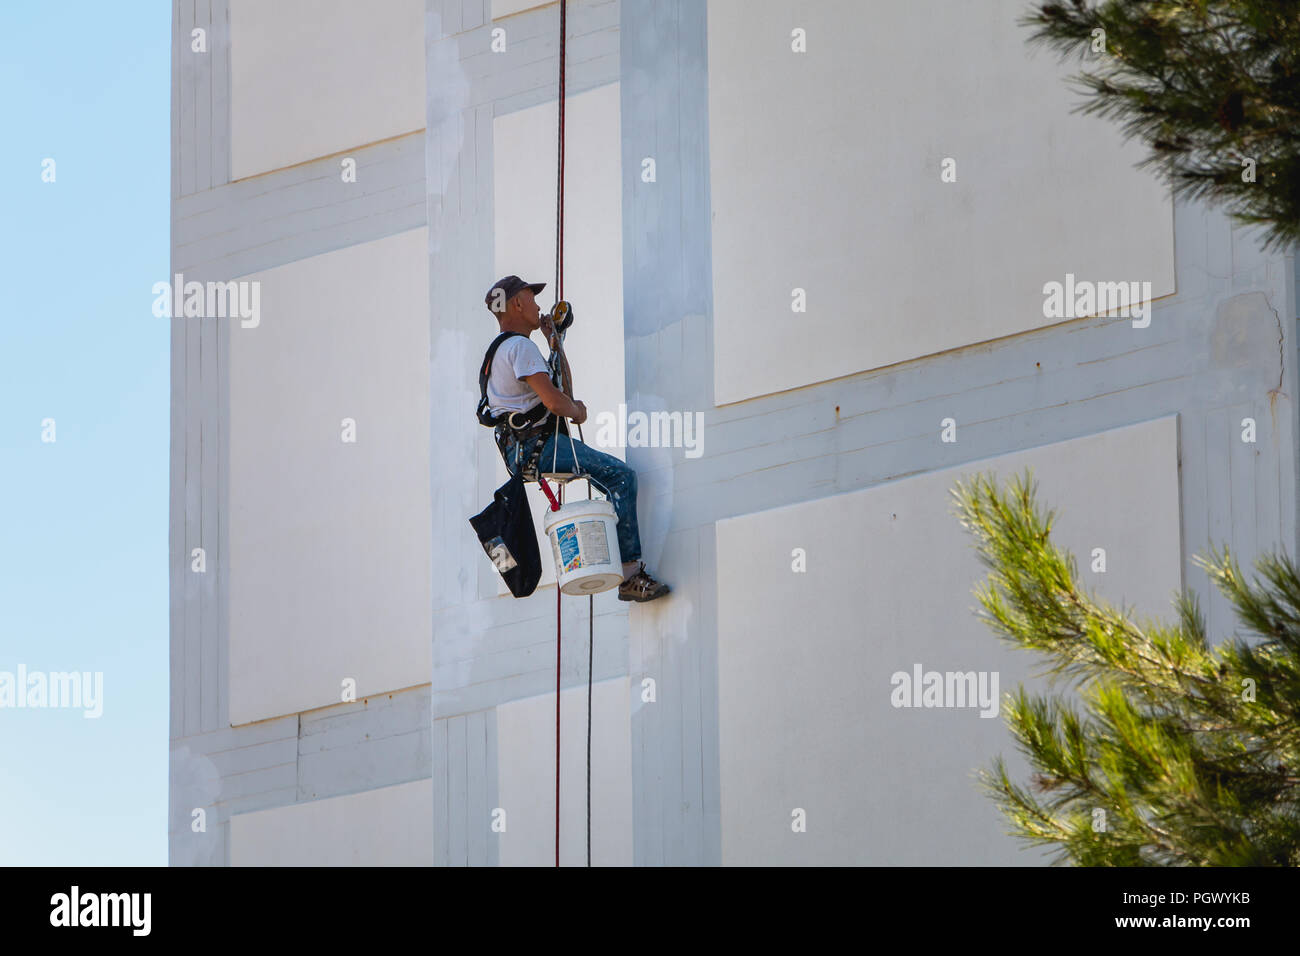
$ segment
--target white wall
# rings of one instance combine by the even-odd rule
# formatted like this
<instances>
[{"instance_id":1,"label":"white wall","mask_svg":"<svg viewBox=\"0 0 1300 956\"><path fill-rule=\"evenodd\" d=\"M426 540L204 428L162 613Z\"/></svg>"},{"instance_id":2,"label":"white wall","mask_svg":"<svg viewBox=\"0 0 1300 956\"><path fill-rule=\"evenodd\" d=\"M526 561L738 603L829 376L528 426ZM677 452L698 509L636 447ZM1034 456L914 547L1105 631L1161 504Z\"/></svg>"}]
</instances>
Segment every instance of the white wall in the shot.
<instances>
[{"instance_id":1,"label":"white wall","mask_svg":"<svg viewBox=\"0 0 1300 956\"><path fill-rule=\"evenodd\" d=\"M1039 857L1008 837L994 802L975 789L972 773L1001 752L1014 770L1025 767L1000 716L984 719L976 710L894 708L891 675L920 663L925 671L998 671L1000 693L1012 692L1041 659L1007 647L973 614L979 603L971 591L987 578L970 537L953 514L949 490L960 476L994 469L1003 485L1029 465L1038 481L1038 508L1058 510L1051 541L1076 556L1082 585L1115 604L1171 619L1170 597L1180 585L1181 550L1176 417L1169 417L887 483L876 487L717 522L719 743L723 864L997 865L1034 863ZM1107 573L1090 571L1094 547L1106 548ZM807 831L795 834L790 826L795 807L807 812ZM794 548L806 549L806 572L792 571Z\"/></svg>"},{"instance_id":2,"label":"white wall","mask_svg":"<svg viewBox=\"0 0 1300 956\"><path fill-rule=\"evenodd\" d=\"M358 697L428 682L431 667L429 356L427 229L421 228L291 263L244 278L261 284L261 318L254 329L223 321L230 372L229 401L229 704L232 725L339 703L342 680L355 678ZM356 420L356 443L342 441L342 419Z\"/></svg>"},{"instance_id":3,"label":"white wall","mask_svg":"<svg viewBox=\"0 0 1300 956\"><path fill-rule=\"evenodd\" d=\"M346 795L232 816L230 822L230 857L232 866L429 866L432 861L432 781L426 779Z\"/></svg>"},{"instance_id":4,"label":"white wall","mask_svg":"<svg viewBox=\"0 0 1300 956\"><path fill-rule=\"evenodd\" d=\"M355 3L348 0L230 0L231 177L239 179L421 129L425 126L424 0L386 0L382 3Z\"/></svg>"},{"instance_id":5,"label":"white wall","mask_svg":"<svg viewBox=\"0 0 1300 956\"><path fill-rule=\"evenodd\" d=\"M555 816L555 698L553 693L509 702L497 707L499 796L506 815L506 832L499 834L501 866L550 866L554 864ZM619 866L632 864L632 806L629 689L627 677L592 684L592 817L591 826L592 866ZM561 866L578 866L586 863L586 686L565 689L561 695Z\"/></svg>"},{"instance_id":6,"label":"white wall","mask_svg":"<svg viewBox=\"0 0 1300 956\"><path fill-rule=\"evenodd\" d=\"M618 403L625 402L623 333L620 108L619 85L615 82L569 97L566 107L565 210L565 298L573 304L575 320L564 343L573 373L575 398L587 404L589 418L583 429L584 443L624 461L623 448L597 446L597 419L601 412L617 413ZM548 284L537 300L544 313L556 302L555 270L556 104L552 101L497 117L493 121L495 271L483 285L484 293L495 279L508 273ZM536 483L527 486L543 559L540 587L555 583L555 573L542 523L549 504ZM480 496L485 502L509 476L493 445L494 470L480 482ZM497 323L485 308L483 312L483 349L497 332ZM587 496L586 482L572 483L566 500ZM544 356L550 352L540 332L532 337ZM509 593L497 574L499 593ZM484 440L491 446L490 434L483 428Z\"/></svg>"},{"instance_id":7,"label":"white wall","mask_svg":"<svg viewBox=\"0 0 1300 956\"><path fill-rule=\"evenodd\" d=\"M866 4L855 0L708 0L709 145L711 173L716 402L722 405L1060 322L1043 316L1043 285L1071 274L1092 281L1146 280L1156 298L1173 292L1172 206L1155 175L1131 167L1143 154L1138 143L1125 144L1113 122L1070 113L1079 100L1061 81L1072 71L1044 50L1031 56L1014 21L1026 5L1020 0L962 3L940 0ZM791 52L791 30L806 30L807 53ZM957 182L940 182L941 162L956 159ZM807 313L791 312L794 288L806 290Z\"/></svg>"},{"instance_id":8,"label":"white wall","mask_svg":"<svg viewBox=\"0 0 1300 956\"><path fill-rule=\"evenodd\" d=\"M554 5L558 7L556 0L491 0L491 15L493 19L499 19L540 6ZM558 11L556 21L558 27Z\"/></svg>"}]
</instances>

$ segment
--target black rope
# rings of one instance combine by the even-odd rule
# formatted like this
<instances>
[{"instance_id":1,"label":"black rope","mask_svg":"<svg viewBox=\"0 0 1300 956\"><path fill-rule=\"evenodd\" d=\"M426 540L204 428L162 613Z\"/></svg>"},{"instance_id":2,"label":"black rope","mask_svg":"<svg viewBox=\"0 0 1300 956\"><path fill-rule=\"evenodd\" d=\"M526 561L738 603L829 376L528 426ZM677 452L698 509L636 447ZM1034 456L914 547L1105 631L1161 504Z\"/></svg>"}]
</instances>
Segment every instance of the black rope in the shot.
<instances>
[{"instance_id":1,"label":"black rope","mask_svg":"<svg viewBox=\"0 0 1300 956\"><path fill-rule=\"evenodd\" d=\"M587 834L587 866L591 867L591 762L592 688L594 645L594 595L589 595L589 650L588 673L587 730L587 812L586 816ZM591 480L587 480L588 500L592 500ZM582 427L578 424L579 442L583 440Z\"/></svg>"},{"instance_id":2,"label":"black rope","mask_svg":"<svg viewBox=\"0 0 1300 956\"><path fill-rule=\"evenodd\" d=\"M592 690L592 665L594 649L594 596L589 594L589 645L587 729L587 866L591 867L591 730Z\"/></svg>"},{"instance_id":3,"label":"black rope","mask_svg":"<svg viewBox=\"0 0 1300 956\"><path fill-rule=\"evenodd\" d=\"M564 186L565 107L566 15L568 0L560 0L559 67L557 149L556 276L556 301L563 299L563 232ZM560 781L561 759L560 755L561 665L561 592L558 567L557 570L556 592L557 596L556 615L557 660L556 673L557 684L556 703L555 867L559 867L560 851ZM563 501L563 483L560 483L558 500ZM557 417L556 451L558 452L558 421Z\"/></svg>"}]
</instances>

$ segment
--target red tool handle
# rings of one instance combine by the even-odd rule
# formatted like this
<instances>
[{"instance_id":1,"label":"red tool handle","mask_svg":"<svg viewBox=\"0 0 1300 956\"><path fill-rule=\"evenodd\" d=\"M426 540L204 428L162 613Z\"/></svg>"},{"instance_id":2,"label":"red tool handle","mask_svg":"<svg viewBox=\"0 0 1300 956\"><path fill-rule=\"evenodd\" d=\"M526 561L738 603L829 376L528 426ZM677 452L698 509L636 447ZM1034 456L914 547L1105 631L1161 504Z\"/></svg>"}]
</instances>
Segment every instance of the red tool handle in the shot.
<instances>
[{"instance_id":1,"label":"red tool handle","mask_svg":"<svg viewBox=\"0 0 1300 956\"><path fill-rule=\"evenodd\" d=\"M539 475L538 478L539 484L542 490L551 503L551 510L556 511L560 510L560 505L545 479Z\"/></svg>"}]
</instances>

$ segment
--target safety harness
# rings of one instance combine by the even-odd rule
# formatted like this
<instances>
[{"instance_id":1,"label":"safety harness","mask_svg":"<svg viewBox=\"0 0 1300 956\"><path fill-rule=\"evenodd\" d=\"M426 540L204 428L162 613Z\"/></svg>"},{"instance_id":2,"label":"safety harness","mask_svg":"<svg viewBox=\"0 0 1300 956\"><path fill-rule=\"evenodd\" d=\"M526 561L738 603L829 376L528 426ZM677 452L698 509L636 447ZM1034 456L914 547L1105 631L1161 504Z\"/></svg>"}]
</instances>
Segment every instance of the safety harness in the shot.
<instances>
[{"instance_id":1,"label":"safety harness","mask_svg":"<svg viewBox=\"0 0 1300 956\"><path fill-rule=\"evenodd\" d=\"M476 414L480 424L494 429L494 438L504 463L509 467L507 444L512 437L516 444L516 466L520 450L528 440L557 429L559 434L568 435L568 423L564 418L555 416L540 402L526 412L512 411L493 416L489 407L487 387L493 361L500 345L506 340L517 335L526 338L520 332L506 331L497 336L487 350L479 377L481 395ZM524 465L523 474L526 481L537 480L536 468L545 442L535 442L528 460ZM554 383L557 377L557 364L550 360L551 378Z\"/></svg>"}]
</instances>

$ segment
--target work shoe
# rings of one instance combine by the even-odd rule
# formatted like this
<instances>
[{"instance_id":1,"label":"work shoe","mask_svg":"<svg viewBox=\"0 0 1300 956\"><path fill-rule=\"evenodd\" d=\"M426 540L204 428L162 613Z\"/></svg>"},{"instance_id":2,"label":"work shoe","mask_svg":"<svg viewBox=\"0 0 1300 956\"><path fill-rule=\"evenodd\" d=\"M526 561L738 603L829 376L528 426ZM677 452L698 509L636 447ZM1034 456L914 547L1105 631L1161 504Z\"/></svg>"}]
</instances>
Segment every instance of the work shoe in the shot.
<instances>
[{"instance_id":1,"label":"work shoe","mask_svg":"<svg viewBox=\"0 0 1300 956\"><path fill-rule=\"evenodd\" d=\"M645 571L645 563L641 561L637 570L618 587L618 599L622 601L630 601L643 602L650 601L668 594L671 590L666 584L657 581Z\"/></svg>"}]
</instances>

